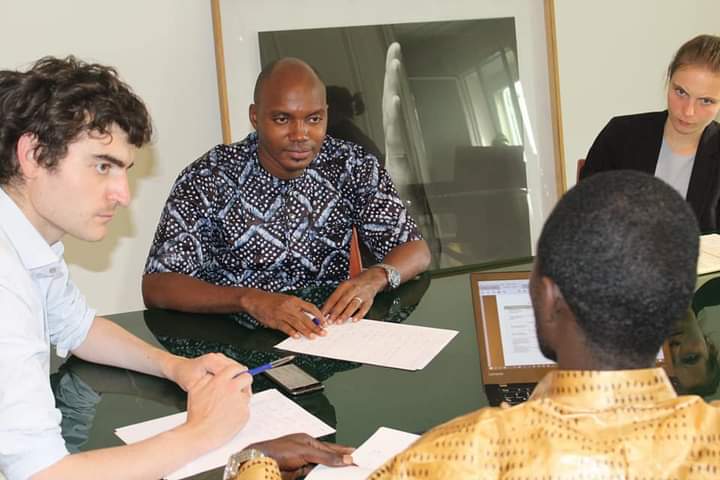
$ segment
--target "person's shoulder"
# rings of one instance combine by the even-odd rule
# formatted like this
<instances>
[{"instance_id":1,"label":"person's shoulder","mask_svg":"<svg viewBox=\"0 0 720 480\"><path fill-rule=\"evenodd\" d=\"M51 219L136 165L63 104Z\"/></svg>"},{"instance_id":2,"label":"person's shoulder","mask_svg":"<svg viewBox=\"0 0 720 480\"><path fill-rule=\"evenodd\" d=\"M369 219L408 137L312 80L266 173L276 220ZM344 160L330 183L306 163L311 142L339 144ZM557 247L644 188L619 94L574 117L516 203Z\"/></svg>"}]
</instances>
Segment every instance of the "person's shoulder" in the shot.
<instances>
[{"instance_id":1,"label":"person's shoulder","mask_svg":"<svg viewBox=\"0 0 720 480\"><path fill-rule=\"evenodd\" d=\"M501 429L501 425L510 417L517 415L517 411L513 412L517 407L504 408L494 407L486 407L461 416L435 427L426 434L416 443L419 447L425 444L434 444L439 441L464 438L476 438L480 437L497 438Z\"/></svg>"},{"instance_id":2,"label":"person's shoulder","mask_svg":"<svg viewBox=\"0 0 720 480\"><path fill-rule=\"evenodd\" d=\"M29 278L29 274L17 252L4 231L0 228L0 285L10 288L16 287L20 278Z\"/></svg>"},{"instance_id":3,"label":"person's shoulder","mask_svg":"<svg viewBox=\"0 0 720 480\"><path fill-rule=\"evenodd\" d=\"M219 144L215 146L202 155L183 169L178 176L176 183L182 183L189 180L193 181L203 178L211 178L216 177L224 173L235 172L243 170L252 159L257 149L257 143L256 134L252 133L242 140L238 142L229 144ZM231 179L236 175L230 175Z\"/></svg>"},{"instance_id":4,"label":"person's shoulder","mask_svg":"<svg viewBox=\"0 0 720 480\"><path fill-rule=\"evenodd\" d=\"M366 162L378 162L377 158L371 153L366 150L363 146L350 141L339 139L326 134L323 144L322 151L329 162L335 162L339 161L344 162L352 161L361 163Z\"/></svg>"},{"instance_id":5,"label":"person's shoulder","mask_svg":"<svg viewBox=\"0 0 720 480\"><path fill-rule=\"evenodd\" d=\"M656 112L648 112L622 115L613 117L608 124L618 127L626 128L636 126L653 125L659 122L663 124L668 113L665 111L658 111Z\"/></svg>"}]
</instances>

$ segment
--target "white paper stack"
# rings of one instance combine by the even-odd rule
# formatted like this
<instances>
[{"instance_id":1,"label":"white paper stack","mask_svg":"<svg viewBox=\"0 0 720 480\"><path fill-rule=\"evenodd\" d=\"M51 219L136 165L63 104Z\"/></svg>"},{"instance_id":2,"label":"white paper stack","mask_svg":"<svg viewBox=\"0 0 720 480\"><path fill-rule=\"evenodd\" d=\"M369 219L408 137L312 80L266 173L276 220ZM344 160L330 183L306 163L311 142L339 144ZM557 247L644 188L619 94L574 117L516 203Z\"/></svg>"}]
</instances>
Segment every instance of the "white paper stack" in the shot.
<instances>
[{"instance_id":1,"label":"white paper stack","mask_svg":"<svg viewBox=\"0 0 720 480\"><path fill-rule=\"evenodd\" d=\"M357 322L349 322L339 325L331 325L326 328L327 335L313 339L301 338L289 338L278 344L274 348L305 354L367 364L410 370L421 370L457 335L458 331L420 326L393 323L364 319Z\"/></svg>"},{"instance_id":2,"label":"white paper stack","mask_svg":"<svg viewBox=\"0 0 720 480\"><path fill-rule=\"evenodd\" d=\"M167 477L170 480L180 479L225 465L230 455L241 450L250 444L293 433L304 432L314 437L318 437L334 433L335 430L274 389L270 389L253 395L250 402L250 417L247 424L240 433L225 445L191 462ZM184 423L187 416L186 411L176 414L116 429L115 434L128 444L137 442L171 429Z\"/></svg>"}]
</instances>

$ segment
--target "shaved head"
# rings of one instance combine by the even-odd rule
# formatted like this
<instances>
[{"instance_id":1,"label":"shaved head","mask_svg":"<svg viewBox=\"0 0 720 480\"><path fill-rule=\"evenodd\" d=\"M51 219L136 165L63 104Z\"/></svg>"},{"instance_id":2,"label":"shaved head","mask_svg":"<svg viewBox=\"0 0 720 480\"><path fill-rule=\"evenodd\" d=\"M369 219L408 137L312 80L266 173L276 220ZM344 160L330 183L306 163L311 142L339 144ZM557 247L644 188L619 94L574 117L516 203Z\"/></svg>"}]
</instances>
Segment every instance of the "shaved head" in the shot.
<instances>
[{"instance_id":1,"label":"shaved head","mask_svg":"<svg viewBox=\"0 0 720 480\"><path fill-rule=\"evenodd\" d=\"M326 87L314 69L303 61L295 58L283 58L272 63L264 68L257 81L254 94L254 103L250 106L249 113L250 120L257 133L258 141L258 157L261 164L270 174L282 179L294 178L302 174L319 153L326 134L327 114Z\"/></svg>"},{"instance_id":2,"label":"shaved head","mask_svg":"<svg viewBox=\"0 0 720 480\"><path fill-rule=\"evenodd\" d=\"M256 81L253 94L253 102L256 104L260 103L262 91L269 80L277 74L282 74L282 76L288 74L293 75L303 75L310 79L314 78L320 84L325 87L317 71L312 66L300 59L292 57L285 57L273 61L264 66Z\"/></svg>"}]
</instances>

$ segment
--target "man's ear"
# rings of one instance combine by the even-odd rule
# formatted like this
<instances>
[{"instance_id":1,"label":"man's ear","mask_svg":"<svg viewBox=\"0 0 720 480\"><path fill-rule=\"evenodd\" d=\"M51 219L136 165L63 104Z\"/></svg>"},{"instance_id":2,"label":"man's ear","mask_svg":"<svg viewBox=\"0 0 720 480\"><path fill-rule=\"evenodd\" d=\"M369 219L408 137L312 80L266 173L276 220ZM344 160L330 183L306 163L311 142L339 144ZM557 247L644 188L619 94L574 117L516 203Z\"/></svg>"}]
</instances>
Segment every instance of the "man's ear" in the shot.
<instances>
[{"instance_id":1,"label":"man's ear","mask_svg":"<svg viewBox=\"0 0 720 480\"><path fill-rule=\"evenodd\" d=\"M543 276L540 279L539 295L541 296L541 306L544 310L541 318L547 328L559 328L566 315L568 308L561 291L555 282L551 278Z\"/></svg>"},{"instance_id":2,"label":"man's ear","mask_svg":"<svg viewBox=\"0 0 720 480\"><path fill-rule=\"evenodd\" d=\"M254 129L257 130L257 109L255 104L250 104L249 109L249 119Z\"/></svg>"},{"instance_id":3,"label":"man's ear","mask_svg":"<svg viewBox=\"0 0 720 480\"><path fill-rule=\"evenodd\" d=\"M16 146L16 155L20 169L23 178L34 178L42 167L37 161L37 152L38 140L36 135L31 133L24 133L18 140Z\"/></svg>"}]
</instances>

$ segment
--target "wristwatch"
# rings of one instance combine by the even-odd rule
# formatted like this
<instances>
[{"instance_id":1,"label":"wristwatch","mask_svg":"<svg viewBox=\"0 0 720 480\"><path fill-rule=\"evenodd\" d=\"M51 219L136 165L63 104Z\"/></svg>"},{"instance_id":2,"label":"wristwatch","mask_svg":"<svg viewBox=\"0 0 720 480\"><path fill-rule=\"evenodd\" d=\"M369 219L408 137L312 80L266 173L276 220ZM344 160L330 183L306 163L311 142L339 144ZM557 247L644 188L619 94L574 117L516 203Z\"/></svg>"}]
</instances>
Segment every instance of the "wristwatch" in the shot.
<instances>
[{"instance_id":1,"label":"wristwatch","mask_svg":"<svg viewBox=\"0 0 720 480\"><path fill-rule=\"evenodd\" d=\"M391 290L396 288L400 285L401 279L400 273L396 268L389 264L380 263L371 266L376 267L382 268L385 272L388 284L387 290Z\"/></svg>"},{"instance_id":2,"label":"wristwatch","mask_svg":"<svg viewBox=\"0 0 720 480\"><path fill-rule=\"evenodd\" d=\"M229 458L224 471L223 480L234 480L241 466L245 463L252 460L265 457L265 455L262 451L252 448L248 448L232 454Z\"/></svg>"}]
</instances>

